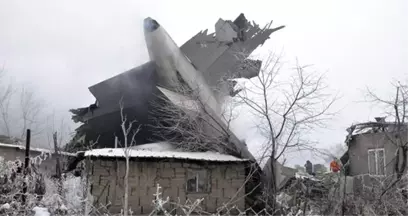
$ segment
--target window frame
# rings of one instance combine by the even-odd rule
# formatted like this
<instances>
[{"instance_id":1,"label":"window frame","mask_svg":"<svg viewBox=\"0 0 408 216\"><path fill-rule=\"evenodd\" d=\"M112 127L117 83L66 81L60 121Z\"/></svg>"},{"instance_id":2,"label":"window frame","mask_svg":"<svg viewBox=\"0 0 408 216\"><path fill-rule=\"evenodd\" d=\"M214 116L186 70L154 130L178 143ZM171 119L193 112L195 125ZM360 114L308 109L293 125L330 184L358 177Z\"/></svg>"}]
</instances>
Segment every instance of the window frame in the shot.
<instances>
[{"instance_id":1,"label":"window frame","mask_svg":"<svg viewBox=\"0 0 408 216\"><path fill-rule=\"evenodd\" d=\"M371 176L385 176L386 174L386 160L385 149L383 148L376 148L374 149L368 149L367 153L368 163L368 174ZM384 173L382 174L377 174L379 173L379 169L378 156L380 151L384 152L383 153L383 157ZM375 163L375 172L372 172L375 174L371 174L370 165L370 152L374 152L374 156L375 160L374 165Z\"/></svg>"},{"instance_id":2,"label":"window frame","mask_svg":"<svg viewBox=\"0 0 408 216\"><path fill-rule=\"evenodd\" d=\"M187 194L202 194L211 193L211 173L209 169L196 169L188 168L186 174L186 182L185 189ZM198 183L200 179L199 171L205 171L206 176L205 177L205 183L206 185L205 190L201 191L199 189L199 185ZM195 185L196 183L195 190L196 191L189 191L188 182L190 180L189 176L190 178L189 172L191 172L195 174L195 178L196 180Z\"/></svg>"}]
</instances>

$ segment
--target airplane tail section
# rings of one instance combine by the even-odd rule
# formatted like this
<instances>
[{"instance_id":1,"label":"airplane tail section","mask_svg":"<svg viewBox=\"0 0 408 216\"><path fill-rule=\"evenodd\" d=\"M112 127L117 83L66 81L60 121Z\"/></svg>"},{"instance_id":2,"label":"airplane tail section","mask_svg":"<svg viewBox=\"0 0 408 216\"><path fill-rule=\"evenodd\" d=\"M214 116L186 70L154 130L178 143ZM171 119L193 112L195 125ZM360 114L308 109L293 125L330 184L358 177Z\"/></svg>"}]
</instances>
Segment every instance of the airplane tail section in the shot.
<instances>
[{"instance_id":1,"label":"airplane tail section","mask_svg":"<svg viewBox=\"0 0 408 216\"><path fill-rule=\"evenodd\" d=\"M285 27L270 28L272 22L268 23L264 28L260 28L255 22L250 23L245 17L244 14L240 14L234 21L219 19L215 25L215 32L208 35L208 30L200 32L180 47L181 51L187 56L195 67L202 73L208 84L212 87L216 94L221 94L218 98L228 95L228 88L219 83L226 80L236 78L251 78L257 76L259 73L261 61L255 61L259 66L248 69L242 69L243 64L253 60L246 59L258 46L263 45L273 32Z\"/></svg>"}]
</instances>

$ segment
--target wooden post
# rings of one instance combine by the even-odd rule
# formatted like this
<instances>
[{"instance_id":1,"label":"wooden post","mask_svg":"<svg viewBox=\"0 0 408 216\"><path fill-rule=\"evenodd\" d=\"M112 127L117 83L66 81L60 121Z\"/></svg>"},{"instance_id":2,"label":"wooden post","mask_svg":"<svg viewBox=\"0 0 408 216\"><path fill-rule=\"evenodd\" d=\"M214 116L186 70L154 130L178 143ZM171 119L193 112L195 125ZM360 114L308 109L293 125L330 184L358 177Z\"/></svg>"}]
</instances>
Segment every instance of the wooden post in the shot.
<instances>
[{"instance_id":1,"label":"wooden post","mask_svg":"<svg viewBox=\"0 0 408 216\"><path fill-rule=\"evenodd\" d=\"M56 177L58 182L58 186L57 191L58 191L58 195L62 196L63 186L62 176L62 172L60 158L60 152L58 147L57 132L57 131L53 133L53 137L54 149L56 160Z\"/></svg>"},{"instance_id":2,"label":"wooden post","mask_svg":"<svg viewBox=\"0 0 408 216\"><path fill-rule=\"evenodd\" d=\"M56 176L59 180L61 177L61 175L62 171L61 173L60 156L58 146L57 133L56 131L53 135L54 151L56 158Z\"/></svg>"},{"instance_id":3,"label":"wooden post","mask_svg":"<svg viewBox=\"0 0 408 216\"><path fill-rule=\"evenodd\" d=\"M23 174L24 176L23 187L22 204L24 205L26 201L27 186L26 177L27 174L30 161L29 157L30 149L31 129L27 129L26 138L26 139L25 158Z\"/></svg>"}]
</instances>

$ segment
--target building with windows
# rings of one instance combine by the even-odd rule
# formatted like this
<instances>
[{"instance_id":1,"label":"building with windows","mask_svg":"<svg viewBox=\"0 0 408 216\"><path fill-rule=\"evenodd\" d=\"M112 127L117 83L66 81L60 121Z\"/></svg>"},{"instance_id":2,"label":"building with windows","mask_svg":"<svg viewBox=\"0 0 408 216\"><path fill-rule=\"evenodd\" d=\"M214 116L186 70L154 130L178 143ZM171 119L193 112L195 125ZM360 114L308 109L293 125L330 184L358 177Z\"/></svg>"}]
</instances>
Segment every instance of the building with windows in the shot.
<instances>
[{"instance_id":1,"label":"building with windows","mask_svg":"<svg viewBox=\"0 0 408 216\"><path fill-rule=\"evenodd\" d=\"M404 143L407 139L407 132L406 127L402 127L401 130L397 131L397 125L393 122L386 122L379 118L378 117L376 122L367 122L354 125L347 129L349 133L347 137L346 142L348 149L341 159L343 164L347 164L347 174L350 176L364 175L366 174L372 176L386 176L395 174L395 171L396 153L398 149L399 142ZM397 136L399 137L397 141Z\"/></svg>"},{"instance_id":2,"label":"building with windows","mask_svg":"<svg viewBox=\"0 0 408 216\"><path fill-rule=\"evenodd\" d=\"M375 186L380 181L389 181L394 178L386 178L398 173L396 168L402 166L404 148L402 146L407 142L407 129L406 125L402 125L398 126L395 122L386 122L384 118L376 118L376 121L360 123L354 125L347 129L348 133L346 140L348 150L340 159L345 169L345 174L352 177L347 184L348 191L355 193L361 192L365 186Z\"/></svg>"},{"instance_id":3,"label":"building with windows","mask_svg":"<svg viewBox=\"0 0 408 216\"><path fill-rule=\"evenodd\" d=\"M352 139L349 143L348 147L349 167L348 174L352 176L366 174L370 175L381 176L393 173L393 164L389 162L393 160L396 149L390 140L389 141L384 133L363 133L359 134L353 135Z\"/></svg>"},{"instance_id":4,"label":"building with windows","mask_svg":"<svg viewBox=\"0 0 408 216\"><path fill-rule=\"evenodd\" d=\"M245 195L246 169L249 165L249 160L212 152L182 152L175 149L168 143L152 143L133 147L129 152L130 159L129 182L129 208L137 215L149 215L153 210L152 201L156 199L157 187L160 186L161 197L165 200L168 196L169 201L164 207L173 214L184 215L182 209L178 208L177 204L184 205L187 201L192 203L198 199L203 199L195 210L216 213L218 208L229 204L241 210L246 210ZM107 211L111 214L119 213L123 209L125 165L124 148L105 148L86 151L82 154L86 157L85 164L90 190L90 198L93 202L94 207L105 206Z\"/></svg>"}]
</instances>

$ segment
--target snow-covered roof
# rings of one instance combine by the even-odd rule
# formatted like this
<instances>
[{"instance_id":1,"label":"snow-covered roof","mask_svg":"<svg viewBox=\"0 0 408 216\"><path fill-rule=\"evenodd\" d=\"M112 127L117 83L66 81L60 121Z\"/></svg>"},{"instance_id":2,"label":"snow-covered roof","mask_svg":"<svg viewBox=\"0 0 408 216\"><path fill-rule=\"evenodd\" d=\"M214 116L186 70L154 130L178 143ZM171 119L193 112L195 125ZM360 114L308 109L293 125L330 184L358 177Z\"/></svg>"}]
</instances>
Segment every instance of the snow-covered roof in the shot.
<instances>
[{"instance_id":1,"label":"snow-covered roof","mask_svg":"<svg viewBox=\"0 0 408 216\"><path fill-rule=\"evenodd\" d=\"M0 143L0 147L13 148L17 148L21 150L25 150L26 149L25 146L14 144L10 144ZM30 147L30 151L32 151L44 153L54 154L54 151L47 149L38 148L34 148ZM61 156L62 155L71 156L76 156L76 154L67 152L60 151Z\"/></svg>"},{"instance_id":2,"label":"snow-covered roof","mask_svg":"<svg viewBox=\"0 0 408 216\"><path fill-rule=\"evenodd\" d=\"M164 142L162 143L157 143L147 144L131 147L129 150L129 154L131 158L169 158L182 159L193 160L212 161L229 162L233 162L248 161L247 159L243 159L239 158L229 155L222 154L215 152L186 152L175 149L171 144ZM85 151L85 156L106 157L125 157L125 153L124 148L104 148L100 149L96 149Z\"/></svg>"}]
</instances>

